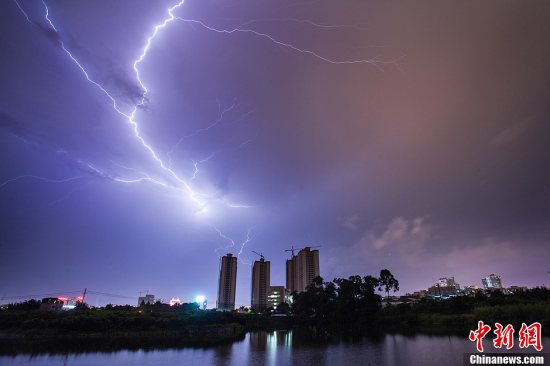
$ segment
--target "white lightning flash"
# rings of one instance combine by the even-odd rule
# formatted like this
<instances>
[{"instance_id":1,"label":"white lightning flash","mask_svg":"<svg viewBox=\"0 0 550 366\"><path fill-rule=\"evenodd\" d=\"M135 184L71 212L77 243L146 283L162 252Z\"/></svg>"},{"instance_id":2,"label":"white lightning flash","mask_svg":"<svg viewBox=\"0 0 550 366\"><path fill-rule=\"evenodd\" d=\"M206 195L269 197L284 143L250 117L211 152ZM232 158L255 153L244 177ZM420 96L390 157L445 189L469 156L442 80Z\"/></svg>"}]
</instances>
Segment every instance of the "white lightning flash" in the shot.
<instances>
[{"instance_id":1,"label":"white lightning flash","mask_svg":"<svg viewBox=\"0 0 550 366\"><path fill-rule=\"evenodd\" d=\"M81 71L87 80L99 89L112 103L113 109L119 114L123 116L132 127L135 137L149 153L163 171L180 184L182 189L196 205L202 208L206 205L205 198L209 196L194 191L190 185L165 164L153 148L140 134L139 126L135 119L136 114L139 108L145 104L146 96L148 90L141 79L138 66L145 58L151 46L152 42L160 30L175 19L173 11L183 5L185 0L181 0L175 5L168 9L168 17L161 23L155 26L151 35L147 38L146 43L140 55L133 63L133 68L135 72L137 80L142 90L141 99L135 104L134 104L130 113L124 112L119 106L116 99L99 83L92 79L87 71L77 59L66 47L64 43L60 39L60 45L63 50ZM139 179L129 179L113 178L114 181L122 183L133 183L146 181L165 186L169 185L147 176ZM46 13L45 17L51 28L59 35L58 31L50 17L48 5L42 0Z\"/></svg>"},{"instance_id":2,"label":"white lightning flash","mask_svg":"<svg viewBox=\"0 0 550 366\"><path fill-rule=\"evenodd\" d=\"M378 58L366 59L360 59L340 60L327 57L308 49L301 48L290 43L281 41L271 35L249 28L242 28L251 21L244 23L239 26L232 29L221 29L208 25L202 21L193 19L188 19L180 17L177 17L178 20L192 24L196 24L207 30L221 34L248 33L264 38L275 44L299 53L306 54L324 62L337 65L362 64L369 64L376 67L381 71L383 71L382 64L396 64L398 60L387 61L379 60Z\"/></svg>"},{"instance_id":3,"label":"white lightning flash","mask_svg":"<svg viewBox=\"0 0 550 366\"><path fill-rule=\"evenodd\" d=\"M230 243L224 247L220 247L214 250L216 255L220 256L220 252L224 252L231 248L235 248L237 245L236 241L224 233L219 229L215 225L210 227L215 230L222 239L226 240ZM241 256L245 246L253 239L252 231L255 227L250 227L247 231L246 237L244 241L239 244L239 250L236 257L242 263L248 265L252 265L247 259L242 260Z\"/></svg>"},{"instance_id":4,"label":"white lightning flash","mask_svg":"<svg viewBox=\"0 0 550 366\"><path fill-rule=\"evenodd\" d=\"M21 12L24 16L26 18L27 22L32 23L32 22L29 17L27 13L25 11L21 6L17 0L14 0L14 1Z\"/></svg>"},{"instance_id":5,"label":"white lightning flash","mask_svg":"<svg viewBox=\"0 0 550 366\"><path fill-rule=\"evenodd\" d=\"M160 23L153 27L151 34L146 39L145 44L138 57L134 60L132 67L135 73L137 82L142 90L141 96L138 102L133 104L130 112L125 112L119 105L117 100L101 83L94 80L86 69L65 45L57 28L50 17L50 12L45 0L41 0L45 10L45 19L58 38L58 44L63 51L78 68L87 80L101 91L110 101L115 112L122 116L131 126L135 137L164 172L177 183L176 185L153 178L144 172L140 172L141 176L137 178L122 178L111 175L90 164L79 161L80 164L85 166L95 174L119 183L132 183L147 182L166 187L174 188L183 192L200 208L199 212L203 211L209 201L220 200L218 197L194 191L188 182L182 178L163 161L154 149L141 134L136 118L137 110L145 104L148 89L141 79L139 66L145 59L159 31L175 20L176 18L173 12L184 4L185 0L181 0L167 10L168 16ZM222 120L224 114L236 107L235 103L221 113L221 117L212 125L206 128L207 130L213 127ZM17 0L13 0L29 23L33 23ZM195 177L198 172L198 164L195 164ZM199 129L195 134L203 132ZM246 205L239 205L240 208ZM226 202L222 198L221 202Z\"/></svg>"}]
</instances>

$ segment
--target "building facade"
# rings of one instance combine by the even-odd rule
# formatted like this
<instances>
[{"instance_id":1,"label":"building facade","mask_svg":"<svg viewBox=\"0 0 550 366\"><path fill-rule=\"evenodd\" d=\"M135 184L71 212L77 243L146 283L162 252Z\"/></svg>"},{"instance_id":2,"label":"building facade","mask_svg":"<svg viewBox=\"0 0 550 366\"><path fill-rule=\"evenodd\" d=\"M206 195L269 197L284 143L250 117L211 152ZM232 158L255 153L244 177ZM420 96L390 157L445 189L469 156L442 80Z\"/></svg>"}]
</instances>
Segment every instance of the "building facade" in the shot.
<instances>
[{"instance_id":1,"label":"building facade","mask_svg":"<svg viewBox=\"0 0 550 366\"><path fill-rule=\"evenodd\" d=\"M237 257L234 257L230 252L227 255L222 257L220 260L219 283L218 290L217 309L223 311L230 311L234 310L235 306L236 281L237 269Z\"/></svg>"},{"instance_id":2,"label":"building facade","mask_svg":"<svg viewBox=\"0 0 550 366\"><path fill-rule=\"evenodd\" d=\"M305 247L295 256L291 259L286 261L286 287L289 294L295 291L299 293L304 292L309 285L312 284L314 278L320 276L319 259L319 250L313 250L309 247Z\"/></svg>"},{"instance_id":3,"label":"building facade","mask_svg":"<svg viewBox=\"0 0 550 366\"><path fill-rule=\"evenodd\" d=\"M262 256L259 261L255 261L252 270L251 302L251 306L254 310L259 311L263 311L269 307L268 298L268 294L270 286L270 261L265 261Z\"/></svg>"},{"instance_id":4,"label":"building facade","mask_svg":"<svg viewBox=\"0 0 550 366\"><path fill-rule=\"evenodd\" d=\"M442 299L446 299L452 297L458 296L460 293L460 285L455 281L454 277L442 277L433 285L435 286L429 287L427 295L431 298Z\"/></svg>"},{"instance_id":5,"label":"building facade","mask_svg":"<svg viewBox=\"0 0 550 366\"><path fill-rule=\"evenodd\" d=\"M279 304L283 302L285 302L285 287L283 286L271 286L269 287L268 298L268 307L273 307L273 309L276 309Z\"/></svg>"},{"instance_id":6,"label":"building facade","mask_svg":"<svg viewBox=\"0 0 550 366\"><path fill-rule=\"evenodd\" d=\"M482 282L484 289L502 289L503 287L502 280L499 274L491 274L490 275L482 279Z\"/></svg>"}]
</instances>

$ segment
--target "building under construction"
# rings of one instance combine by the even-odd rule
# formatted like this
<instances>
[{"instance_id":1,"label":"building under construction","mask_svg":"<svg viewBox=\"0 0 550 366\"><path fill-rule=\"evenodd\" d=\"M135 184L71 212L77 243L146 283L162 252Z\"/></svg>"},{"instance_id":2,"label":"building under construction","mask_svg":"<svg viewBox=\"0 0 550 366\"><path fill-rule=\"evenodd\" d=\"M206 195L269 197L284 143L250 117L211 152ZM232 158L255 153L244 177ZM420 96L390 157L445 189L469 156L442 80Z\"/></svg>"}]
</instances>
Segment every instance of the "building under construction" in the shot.
<instances>
[{"instance_id":1,"label":"building under construction","mask_svg":"<svg viewBox=\"0 0 550 366\"><path fill-rule=\"evenodd\" d=\"M294 249L288 250L292 252L292 258L286 261L286 289L287 293L298 292L304 292L309 285L312 284L314 278L320 276L319 259L319 250L311 250L311 247L305 247L300 250L296 256L294 253Z\"/></svg>"},{"instance_id":2,"label":"building under construction","mask_svg":"<svg viewBox=\"0 0 550 366\"><path fill-rule=\"evenodd\" d=\"M230 311L234 310L235 306L236 281L237 269L237 257L235 257L230 253L220 259L219 284L218 288L217 309L223 311Z\"/></svg>"},{"instance_id":3,"label":"building under construction","mask_svg":"<svg viewBox=\"0 0 550 366\"><path fill-rule=\"evenodd\" d=\"M264 256L258 253L260 256L260 260L254 262L252 269L251 301L251 307L255 310L261 312L268 308L269 306L268 298L270 286L270 261L265 261Z\"/></svg>"}]
</instances>

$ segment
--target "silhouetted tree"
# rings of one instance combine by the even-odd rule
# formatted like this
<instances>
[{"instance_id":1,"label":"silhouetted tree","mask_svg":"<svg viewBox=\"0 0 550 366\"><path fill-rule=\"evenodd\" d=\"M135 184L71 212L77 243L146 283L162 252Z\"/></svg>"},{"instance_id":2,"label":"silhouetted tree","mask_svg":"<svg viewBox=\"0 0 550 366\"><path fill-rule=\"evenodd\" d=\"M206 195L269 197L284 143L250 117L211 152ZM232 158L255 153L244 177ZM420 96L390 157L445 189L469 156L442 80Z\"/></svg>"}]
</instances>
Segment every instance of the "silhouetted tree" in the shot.
<instances>
[{"instance_id":1,"label":"silhouetted tree","mask_svg":"<svg viewBox=\"0 0 550 366\"><path fill-rule=\"evenodd\" d=\"M290 312L290 308L289 304L285 302L281 302L281 303L277 305L277 309L276 310L278 313L287 314Z\"/></svg>"},{"instance_id":2,"label":"silhouetted tree","mask_svg":"<svg viewBox=\"0 0 550 366\"><path fill-rule=\"evenodd\" d=\"M380 291L384 290L383 291L387 293L387 297L389 298L389 293L391 289L395 292L399 290L399 283L398 281L388 269L382 269L380 272L378 287L379 292Z\"/></svg>"}]
</instances>

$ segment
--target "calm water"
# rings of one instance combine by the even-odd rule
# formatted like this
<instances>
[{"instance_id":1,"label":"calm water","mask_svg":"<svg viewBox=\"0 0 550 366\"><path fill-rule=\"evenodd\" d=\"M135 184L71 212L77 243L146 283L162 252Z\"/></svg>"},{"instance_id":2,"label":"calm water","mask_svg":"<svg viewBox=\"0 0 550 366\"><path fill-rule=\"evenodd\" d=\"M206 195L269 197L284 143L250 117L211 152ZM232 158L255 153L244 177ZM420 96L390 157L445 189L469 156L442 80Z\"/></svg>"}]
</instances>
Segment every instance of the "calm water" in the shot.
<instances>
[{"instance_id":1,"label":"calm water","mask_svg":"<svg viewBox=\"0 0 550 366\"><path fill-rule=\"evenodd\" d=\"M121 366L126 365L154 366L175 365L306 365L339 365L343 366L360 365L462 365L464 353L471 353L475 351L474 344L465 338L454 336L430 336L420 335L408 337L399 335L388 335L378 340L343 341L320 345L305 344L294 339L291 331L278 331L274 332L259 332L247 334L244 340L224 345L206 348L191 348L160 350L120 351L109 353L76 353L64 355L38 355L0 356L0 365L31 365L36 366L55 365L86 366L109 365ZM548 347L549 339L543 339L543 346ZM490 346L490 339L484 342L486 348Z\"/></svg>"}]
</instances>

